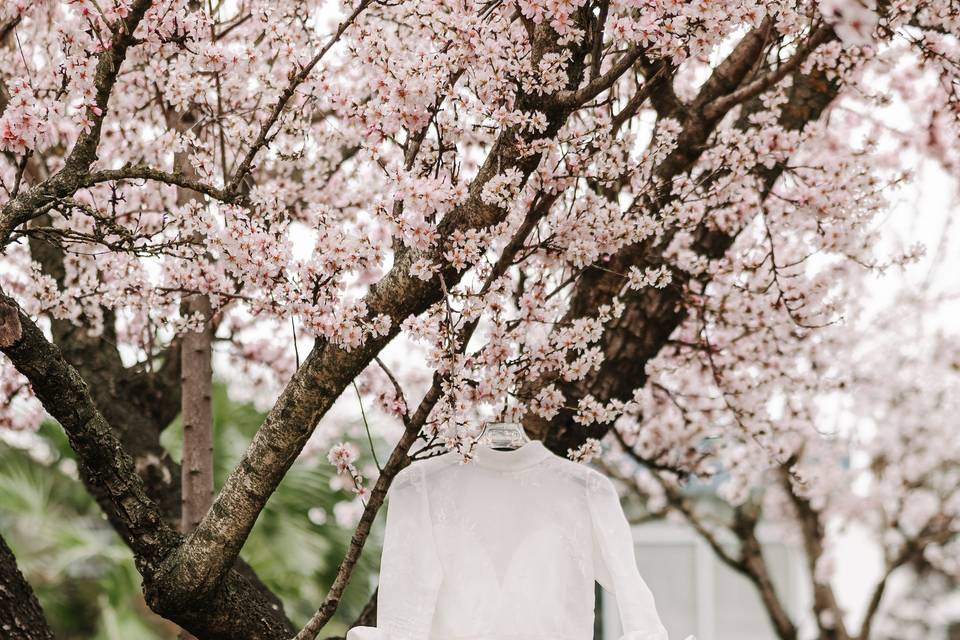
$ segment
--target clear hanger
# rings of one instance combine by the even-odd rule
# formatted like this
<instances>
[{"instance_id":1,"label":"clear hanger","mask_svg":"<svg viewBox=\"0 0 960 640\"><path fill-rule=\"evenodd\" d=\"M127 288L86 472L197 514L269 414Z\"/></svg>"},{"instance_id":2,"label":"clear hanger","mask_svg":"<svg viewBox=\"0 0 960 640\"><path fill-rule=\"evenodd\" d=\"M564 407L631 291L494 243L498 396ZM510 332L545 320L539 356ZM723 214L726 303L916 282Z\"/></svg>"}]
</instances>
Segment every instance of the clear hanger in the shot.
<instances>
[{"instance_id":1,"label":"clear hanger","mask_svg":"<svg viewBox=\"0 0 960 640\"><path fill-rule=\"evenodd\" d=\"M478 445L500 450L514 450L531 441L522 424L518 422L488 422L484 424L484 429L477 441Z\"/></svg>"}]
</instances>

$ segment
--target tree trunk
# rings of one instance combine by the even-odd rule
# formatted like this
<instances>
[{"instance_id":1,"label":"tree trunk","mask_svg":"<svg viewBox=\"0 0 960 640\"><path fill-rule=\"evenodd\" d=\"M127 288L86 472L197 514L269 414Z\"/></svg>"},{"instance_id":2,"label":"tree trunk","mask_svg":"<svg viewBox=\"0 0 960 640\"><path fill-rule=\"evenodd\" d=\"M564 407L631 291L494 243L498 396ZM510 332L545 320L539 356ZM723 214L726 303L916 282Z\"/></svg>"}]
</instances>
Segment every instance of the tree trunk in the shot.
<instances>
[{"instance_id":1,"label":"tree trunk","mask_svg":"<svg viewBox=\"0 0 960 640\"><path fill-rule=\"evenodd\" d=\"M209 296L195 295L190 297L185 306L190 313L201 313L204 319L204 326L200 332L189 331L184 334L181 352L182 390L183 453L181 469L182 503L181 529L185 535L195 528L212 503L214 486L213 469L212 388L212 365L211 358L212 332ZM185 630L180 633L181 640L194 640L194 636Z\"/></svg>"},{"instance_id":2,"label":"tree trunk","mask_svg":"<svg viewBox=\"0 0 960 640\"><path fill-rule=\"evenodd\" d=\"M5 640L53 640L54 636L48 625L41 607L32 589L18 568L15 557L3 538L0 535L0 636Z\"/></svg>"},{"instance_id":3,"label":"tree trunk","mask_svg":"<svg viewBox=\"0 0 960 640\"><path fill-rule=\"evenodd\" d=\"M183 427L183 452L181 468L181 529L185 535L194 530L212 503L214 486L213 469L212 386L212 346L213 334L210 296L203 294L195 294L186 298L183 306L188 315L198 314L204 319L201 331L188 331L183 334L183 344L181 350L181 411ZM178 188L178 201L182 203L190 199L190 194Z\"/></svg>"},{"instance_id":4,"label":"tree trunk","mask_svg":"<svg viewBox=\"0 0 960 640\"><path fill-rule=\"evenodd\" d=\"M212 351L213 329L210 297L205 294L193 294L185 298L183 309L190 315L198 314L204 319L201 331L184 331L181 352L181 413L183 428L183 452L181 468L181 530L186 535L194 530L212 504L214 488L213 430L212 419ZM196 176L187 154L182 152L174 155L175 168L187 175ZM177 187L177 204L184 205L197 198L193 192ZM180 634L181 640L195 640L194 636L184 630ZM193 119L189 113L181 122Z\"/></svg>"},{"instance_id":5,"label":"tree trunk","mask_svg":"<svg viewBox=\"0 0 960 640\"><path fill-rule=\"evenodd\" d=\"M186 534L193 530L212 504L214 486L213 471L213 439L211 399L212 395L212 366L211 359L212 329L210 323L210 299L204 295L195 295L188 301L187 306L191 313L201 313L206 321L202 332L185 332L182 353L182 409L183 431L182 490L182 506L181 529Z\"/></svg>"}]
</instances>

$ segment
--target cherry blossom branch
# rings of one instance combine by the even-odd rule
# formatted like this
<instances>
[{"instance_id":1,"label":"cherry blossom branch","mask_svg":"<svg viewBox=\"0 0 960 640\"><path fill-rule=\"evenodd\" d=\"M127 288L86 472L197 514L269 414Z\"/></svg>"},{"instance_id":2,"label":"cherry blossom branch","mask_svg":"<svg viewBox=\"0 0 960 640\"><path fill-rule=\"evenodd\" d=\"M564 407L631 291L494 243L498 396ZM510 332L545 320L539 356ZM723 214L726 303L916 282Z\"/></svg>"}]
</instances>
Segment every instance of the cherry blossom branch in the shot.
<instances>
[{"instance_id":1,"label":"cherry blossom branch","mask_svg":"<svg viewBox=\"0 0 960 640\"><path fill-rule=\"evenodd\" d=\"M412 416L406 409L401 417L404 423L405 430L377 480L363 511L360 521L350 541L350 546L337 571L337 575L331 588L320 607L303 630L297 635L296 640L312 640L329 620L335 612L369 534L371 525L396 474L405 466L415 459L407 453L420 434L431 412L443 393L443 377L435 373L431 385ZM481 288L481 292L486 291L504 273L538 219L544 216L558 196L554 194L536 201L521 226L504 249ZM461 351L465 348L478 323L474 319L462 328L456 341ZM402 399L403 393L398 382L386 366L376 357L377 361L387 374ZM389 466L399 451L404 457L393 467ZM375 591L371 598L377 597ZM408 406L404 398L404 407Z\"/></svg>"},{"instance_id":2,"label":"cherry blossom branch","mask_svg":"<svg viewBox=\"0 0 960 640\"><path fill-rule=\"evenodd\" d=\"M351 539L351 545L340 565L334 583L321 606L295 640L313 640L334 613L370 531L370 525L383 502L387 490L398 472L413 460L407 453L420 434L432 410L442 395L443 377L435 373L430 387L413 415L406 408L403 415L405 430L380 475L365 506L360 522ZM544 216L557 195L539 201L539 206L532 207L523 225L513 236L485 281L482 290L487 290L498 277L503 274L533 226L532 221ZM464 349L477 325L475 320L463 327L456 341L460 350ZM377 356L376 360L394 385L399 397L403 398L402 390L396 379ZM389 466L399 452L405 456L393 467ZM404 398L404 407L408 406Z\"/></svg>"},{"instance_id":3,"label":"cherry blossom branch","mask_svg":"<svg viewBox=\"0 0 960 640\"><path fill-rule=\"evenodd\" d=\"M737 44L731 52L713 71L689 106L690 118L714 122L724 115L734 104L730 104L725 110L715 109L708 115L706 111L708 105L725 96L730 95L738 89L747 77L763 60L762 54L769 42L774 29L772 18L767 15L756 28L750 30Z\"/></svg>"},{"instance_id":4,"label":"cherry blossom branch","mask_svg":"<svg viewBox=\"0 0 960 640\"><path fill-rule=\"evenodd\" d=\"M604 74L592 80L584 86L576 90L560 92L554 96L550 102L558 106L567 107L578 107L588 102L613 85L638 59L643 54L643 49L637 45L631 45Z\"/></svg>"},{"instance_id":5,"label":"cherry blossom branch","mask_svg":"<svg viewBox=\"0 0 960 640\"><path fill-rule=\"evenodd\" d=\"M215 200L225 203L237 202L239 195L228 190L215 187L202 181L188 176L182 172L176 171L170 172L162 170L143 164L128 164L117 169L91 171L79 184L79 188L90 187L101 183L128 180L147 180L179 187L207 196Z\"/></svg>"},{"instance_id":6,"label":"cherry blossom branch","mask_svg":"<svg viewBox=\"0 0 960 640\"><path fill-rule=\"evenodd\" d=\"M796 640L797 630L777 593L755 531L758 520L758 514L749 514L742 505L734 507L734 523L731 532L740 542L740 554L731 554L705 523L682 493L665 479L656 467L652 466L631 447L627 445L617 430L613 429L623 449L638 463L650 469L650 473L664 492L670 505L683 515L693 528L710 547L718 558L732 569L750 580L757 589L765 608L778 635L781 640ZM636 483L630 485L638 489Z\"/></svg>"},{"instance_id":7,"label":"cherry blossom branch","mask_svg":"<svg viewBox=\"0 0 960 640\"><path fill-rule=\"evenodd\" d=\"M405 429L380 475L364 508L360 523L351 539L351 545L345 557L341 562L334 584L320 607L306 627L297 635L296 640L312 640L334 613L370 531L370 526L396 473L414 459L408 452L419 437L431 412L442 396L444 377L434 372L431 385L415 411L411 416L399 382L378 357L374 357L391 381L399 397L403 398L405 410L402 416ZM485 292L504 273L538 219L544 216L559 194L552 194L536 200L522 224L505 247L481 288ZM455 341L462 353L478 323L474 320L462 327ZM401 460L390 466L398 456ZM378 492L380 486L383 490Z\"/></svg>"},{"instance_id":8,"label":"cherry blossom branch","mask_svg":"<svg viewBox=\"0 0 960 640\"><path fill-rule=\"evenodd\" d=\"M387 376L394 388L396 397L399 398L403 405L403 411L401 415L401 419L405 426L410 425L411 417L409 411L409 406L406 400L402 387L395 376L382 360L381 360L379 356L374 359Z\"/></svg>"},{"instance_id":9,"label":"cherry blossom branch","mask_svg":"<svg viewBox=\"0 0 960 640\"><path fill-rule=\"evenodd\" d=\"M774 86L798 68L820 44L825 43L836 37L831 26L821 26L813 31L809 37L800 45L790 59L780 64L777 68L730 93L715 99L703 107L704 116L708 119L714 119L728 112L732 107L756 96Z\"/></svg>"},{"instance_id":10,"label":"cherry blossom branch","mask_svg":"<svg viewBox=\"0 0 960 640\"><path fill-rule=\"evenodd\" d=\"M627 398L646 381L645 365L668 341L673 330L687 315L679 287L667 287L663 289L646 290L627 298L622 320L604 334L605 358L597 373L577 382L560 385L560 390L569 402L590 395L603 401L613 398ZM699 94L689 105L680 105L672 99L669 84L664 89L666 98L657 91L651 95L662 117L684 117L684 122L675 151L656 167L655 174L662 183L669 185L674 177L689 169L697 159L720 114L708 121L698 113L699 108L738 88L738 84L753 68L766 44L770 23L766 21L743 38L703 85ZM797 69L790 90L792 108L780 115L783 127L798 130L818 117L839 92L839 82L828 80L821 69L806 75ZM528 413L524 420L528 432L539 435L555 452L577 447L587 438L601 438L611 428L609 423L586 425L574 424L570 413L560 412L549 421ZM574 289L567 318L583 317L608 301L620 288L620 277L599 272L583 272ZM672 235L668 235L658 240L624 247L605 264L615 272L626 273L632 267L662 263L661 255ZM704 222L696 232L695 248L707 257L722 257L740 231L725 232L712 229ZM760 166L756 171L761 180L761 199L765 198L783 170L781 165L770 168ZM737 126L746 129L752 126L747 116L750 111L765 109L756 96L738 120ZM669 203L669 198L647 196L635 204L660 210Z\"/></svg>"},{"instance_id":11,"label":"cherry blossom branch","mask_svg":"<svg viewBox=\"0 0 960 640\"><path fill-rule=\"evenodd\" d=\"M290 81L275 103L270 114L267 119L261 126L259 134L238 166L232 178L223 190L228 194L238 194L241 190L241 185L251 171L255 157L264 146L268 145L276 133L271 135L270 132L298 88L309 76L313 69L340 38L346 30L366 8L373 4L374 0L360 0L351 14L339 24L335 32L321 49L297 74L292 76Z\"/></svg>"},{"instance_id":12,"label":"cherry blossom branch","mask_svg":"<svg viewBox=\"0 0 960 640\"><path fill-rule=\"evenodd\" d=\"M758 521L757 506L749 504L734 507L733 517L734 521L728 532L740 543L740 554L734 554L727 550L715 533L709 528L693 506L676 487L672 486L658 471L651 469L650 473L664 492L669 507L681 513L697 534L704 540L720 561L750 581L757 590L772 625L780 640L796 640L798 631L778 595L756 534L756 528ZM628 482L629 486L643 497L643 492L635 482ZM645 464L639 457L638 463Z\"/></svg>"},{"instance_id":13,"label":"cherry blossom branch","mask_svg":"<svg viewBox=\"0 0 960 640\"><path fill-rule=\"evenodd\" d=\"M303 629L296 634L295 640L313 640L334 614L338 607L344 591L348 584L370 532L374 520L386 496L387 491L397 473L410 463L408 451L419 435L420 425L411 421L405 428L403 433L393 449L374 485L370 492L362 514L352 536L350 545L338 568L335 578L322 603Z\"/></svg>"},{"instance_id":14,"label":"cherry blossom branch","mask_svg":"<svg viewBox=\"0 0 960 640\"><path fill-rule=\"evenodd\" d=\"M591 51L591 61L590 80L592 81L600 75L602 59L601 52L603 44L603 37L606 26L610 3L609 0L602 0L598 3L599 7L599 13L596 20L596 28L593 37L593 45Z\"/></svg>"},{"instance_id":15,"label":"cherry blossom branch","mask_svg":"<svg viewBox=\"0 0 960 640\"><path fill-rule=\"evenodd\" d=\"M63 169L48 180L37 185L28 192L12 199L0 208L0 246L7 244L13 229L33 217L49 199L71 195L78 189L103 182L128 179L142 179L156 181L189 189L226 203L237 202L242 196L241 185L251 170L255 155L275 137L270 132L299 86L307 79L314 68L355 20L375 0L361 0L350 16L339 24L336 31L318 53L292 78L277 101L258 135L225 188L220 189L176 172L168 172L143 165L131 165L115 170L102 170L90 173L89 169L95 159L102 125L110 95L128 48L138 42L132 35L137 25L151 4L151 0L139 0L130 8L130 13L115 31L113 46L100 54L95 83L96 97L94 105L87 108L92 112L90 129L80 136L65 161ZM12 29L15 23L4 26Z\"/></svg>"},{"instance_id":16,"label":"cherry blossom branch","mask_svg":"<svg viewBox=\"0 0 960 640\"><path fill-rule=\"evenodd\" d=\"M559 390L571 405L588 395L602 400L628 398L646 379L643 364L657 353L686 313L679 303L679 288L669 287L654 292L642 291L629 298L626 311L604 334L604 360L598 373L579 381L561 384ZM669 82L661 79L667 98L650 98L674 110L661 117L683 117L683 126L674 149L654 170L654 177L661 185L670 185L673 178L690 169L699 158L718 118L706 120L699 111L702 106L722 95L734 90L756 64L760 53L766 45L771 24L767 17L761 25L744 36L725 60L719 64L690 105L681 105L672 98ZM523 419L528 432L539 435L552 450L559 451L578 448L588 437L600 438L610 429L610 423L575 425L569 412L559 412L550 421L530 413ZM621 276L586 270L577 281L565 320L588 316L619 293L622 282ZM605 265L617 273L627 273L631 266L662 263L658 256L668 244L672 234L623 247ZM659 192L635 198L628 215L636 216L644 210L662 210L670 199ZM529 388L539 387L542 381L530 381ZM626 369L635 375L623 375Z\"/></svg>"},{"instance_id":17,"label":"cherry blossom branch","mask_svg":"<svg viewBox=\"0 0 960 640\"><path fill-rule=\"evenodd\" d=\"M622 126L633 118L647 99L657 90L662 88L662 79L668 76L668 66L664 63L657 66L654 72L645 78L643 85L639 87L620 111L615 114L611 121L611 135L616 136Z\"/></svg>"},{"instance_id":18,"label":"cherry blossom branch","mask_svg":"<svg viewBox=\"0 0 960 640\"><path fill-rule=\"evenodd\" d=\"M777 263L777 255L774 238L769 225L766 208L761 206L760 217L763 223L765 236L770 247L764 259L769 258L771 278L768 287L775 286L777 290L777 302L782 304L792 322L799 327L810 329L816 329L823 328L837 322L836 320L819 324L809 324L797 314L802 306L792 306L791 302L796 299L789 298L781 281L781 273L784 268L788 268L794 265L782 265Z\"/></svg>"},{"instance_id":19,"label":"cherry blossom branch","mask_svg":"<svg viewBox=\"0 0 960 640\"><path fill-rule=\"evenodd\" d=\"M86 107L91 126L78 137L72 149L65 159L62 169L48 179L5 203L0 209L0 247L6 245L14 228L32 218L50 200L71 195L81 188L85 175L96 159L103 121L108 111L108 105L112 91L128 51L137 41L132 35L152 4L151 0L136 0L130 7L128 15L113 29L111 45L99 54L94 79L94 102Z\"/></svg>"},{"instance_id":20,"label":"cherry blossom branch","mask_svg":"<svg viewBox=\"0 0 960 640\"><path fill-rule=\"evenodd\" d=\"M941 512L934 515L916 535L905 540L899 553L896 557L885 564L883 575L871 594L858 636L859 640L870 640L873 623L878 612L889 580L894 571L921 557L928 546L934 544L943 544L947 542L958 534L955 518L951 518Z\"/></svg>"}]
</instances>

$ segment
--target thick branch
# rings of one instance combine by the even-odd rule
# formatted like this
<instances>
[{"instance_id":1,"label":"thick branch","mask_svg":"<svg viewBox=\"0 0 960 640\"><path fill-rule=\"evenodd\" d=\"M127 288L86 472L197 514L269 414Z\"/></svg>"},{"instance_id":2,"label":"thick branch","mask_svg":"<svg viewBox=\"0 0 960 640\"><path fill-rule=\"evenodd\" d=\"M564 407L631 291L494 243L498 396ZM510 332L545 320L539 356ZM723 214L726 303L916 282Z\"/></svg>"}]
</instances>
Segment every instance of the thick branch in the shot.
<instances>
[{"instance_id":1,"label":"thick branch","mask_svg":"<svg viewBox=\"0 0 960 640\"><path fill-rule=\"evenodd\" d=\"M267 119L262 125L257 138L248 150L236 170L226 189L227 194L239 194L242 190L242 184L253 167L253 162L256 156L270 141L274 136L270 132L300 85L308 78L313 69L341 37L346 30L367 7L371 4L373 0L361 0L351 14L339 24L336 30L317 54L296 74L278 98Z\"/></svg>"},{"instance_id":2,"label":"thick branch","mask_svg":"<svg viewBox=\"0 0 960 640\"><path fill-rule=\"evenodd\" d=\"M18 568L15 556L1 535L0 537L0 629L3 633L4 640L53 640L54 636L47 622L42 609L32 589Z\"/></svg>"},{"instance_id":3,"label":"thick branch","mask_svg":"<svg viewBox=\"0 0 960 640\"><path fill-rule=\"evenodd\" d=\"M815 48L835 37L831 27L821 27L814 31L801 45L790 59L765 75L707 104L704 109L704 116L709 119L714 119L729 111L734 106L740 104L760 94L775 85L798 68Z\"/></svg>"},{"instance_id":4,"label":"thick branch","mask_svg":"<svg viewBox=\"0 0 960 640\"><path fill-rule=\"evenodd\" d=\"M567 91L559 92L553 99L556 105L568 107L578 107L588 102L613 85L638 59L641 55L643 50L638 46L632 45L611 67L606 73L592 80L584 86L574 91Z\"/></svg>"},{"instance_id":5,"label":"thick branch","mask_svg":"<svg viewBox=\"0 0 960 640\"><path fill-rule=\"evenodd\" d=\"M129 164L116 169L94 171L85 176L79 187L87 187L106 182L129 180L146 180L180 187L225 203L231 203L237 201L238 195L208 184L181 171L165 171L143 164Z\"/></svg>"},{"instance_id":6,"label":"thick branch","mask_svg":"<svg viewBox=\"0 0 960 640\"><path fill-rule=\"evenodd\" d=\"M14 301L0 292L0 307L4 307L4 333L16 338L0 342L0 347L21 374L29 380L33 391L49 414L58 420L69 438L71 448L76 452L81 473L93 484L109 496L108 513L114 525L142 563L147 566L160 560L179 542L179 537L164 521L156 504L148 497L131 460L93 402L87 384L63 357L59 348L49 342L35 324L19 308Z\"/></svg>"}]
</instances>

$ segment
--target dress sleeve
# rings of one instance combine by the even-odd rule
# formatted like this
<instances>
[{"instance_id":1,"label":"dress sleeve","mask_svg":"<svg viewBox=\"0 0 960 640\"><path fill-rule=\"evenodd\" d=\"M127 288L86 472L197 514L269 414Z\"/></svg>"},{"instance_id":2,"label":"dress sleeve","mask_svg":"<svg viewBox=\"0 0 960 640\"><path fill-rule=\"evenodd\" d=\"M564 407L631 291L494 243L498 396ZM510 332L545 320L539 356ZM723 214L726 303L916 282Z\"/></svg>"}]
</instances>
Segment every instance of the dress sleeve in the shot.
<instances>
[{"instance_id":1,"label":"dress sleeve","mask_svg":"<svg viewBox=\"0 0 960 640\"><path fill-rule=\"evenodd\" d=\"M612 481L600 472L590 469L587 481L587 498L593 526L594 573L596 579L603 588L614 595L618 606L623 633L619 640L668 640L668 636L656 610L653 594L639 574L630 527Z\"/></svg>"},{"instance_id":2,"label":"dress sleeve","mask_svg":"<svg viewBox=\"0 0 960 640\"><path fill-rule=\"evenodd\" d=\"M442 574L434 538L424 472L419 464L413 463L399 472L388 490L386 498L387 511L381 556L377 600L377 622L375 627L357 626L347 631L346 640L428 640Z\"/></svg>"}]
</instances>

